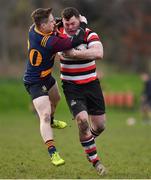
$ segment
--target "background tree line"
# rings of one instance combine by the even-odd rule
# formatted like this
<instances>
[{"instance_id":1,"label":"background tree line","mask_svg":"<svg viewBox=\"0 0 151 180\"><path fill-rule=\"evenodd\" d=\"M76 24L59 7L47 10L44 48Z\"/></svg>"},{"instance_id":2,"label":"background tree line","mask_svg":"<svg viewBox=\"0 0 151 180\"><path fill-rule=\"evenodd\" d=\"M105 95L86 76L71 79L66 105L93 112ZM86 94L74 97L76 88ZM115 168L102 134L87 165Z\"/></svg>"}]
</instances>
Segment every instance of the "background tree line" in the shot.
<instances>
[{"instance_id":1,"label":"background tree line","mask_svg":"<svg viewBox=\"0 0 151 180\"><path fill-rule=\"evenodd\" d=\"M89 23L89 27L98 33L104 46L105 54L104 58L107 63L114 65L125 71L130 70L136 72L144 71L145 70L150 72L151 68L151 0L71 0L44 0L46 1L38 0L32 0L28 1L24 0L8 0L10 1L0 0L0 21L1 25L0 32L0 61L1 63L0 68L0 75L4 73L6 66L8 71L11 69L11 66L15 67L19 64L25 64L27 55L27 45L28 29L32 22L30 15L33 10L40 7L53 7L53 12L55 16L60 16L61 10L68 6L73 6L77 8L81 13L87 17ZM21 66L20 67L22 72Z\"/></svg>"}]
</instances>

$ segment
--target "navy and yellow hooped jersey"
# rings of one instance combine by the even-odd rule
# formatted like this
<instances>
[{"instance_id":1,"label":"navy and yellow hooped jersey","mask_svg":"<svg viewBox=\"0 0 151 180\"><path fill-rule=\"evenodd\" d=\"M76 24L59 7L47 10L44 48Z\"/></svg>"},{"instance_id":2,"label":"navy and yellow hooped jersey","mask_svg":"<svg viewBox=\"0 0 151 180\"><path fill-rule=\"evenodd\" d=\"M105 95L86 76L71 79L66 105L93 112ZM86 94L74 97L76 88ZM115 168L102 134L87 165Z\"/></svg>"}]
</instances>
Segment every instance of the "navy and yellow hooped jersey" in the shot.
<instances>
[{"instance_id":1,"label":"navy and yellow hooped jersey","mask_svg":"<svg viewBox=\"0 0 151 180\"><path fill-rule=\"evenodd\" d=\"M65 50L70 49L73 47L71 39L67 38L63 38L55 35L54 33L44 34L37 30L35 26L34 25L30 28L29 32L28 49L28 59L26 69L24 76L24 82L27 83L33 83L38 82L50 76L51 76L52 68L54 63L54 59L55 55L57 52Z\"/></svg>"}]
</instances>

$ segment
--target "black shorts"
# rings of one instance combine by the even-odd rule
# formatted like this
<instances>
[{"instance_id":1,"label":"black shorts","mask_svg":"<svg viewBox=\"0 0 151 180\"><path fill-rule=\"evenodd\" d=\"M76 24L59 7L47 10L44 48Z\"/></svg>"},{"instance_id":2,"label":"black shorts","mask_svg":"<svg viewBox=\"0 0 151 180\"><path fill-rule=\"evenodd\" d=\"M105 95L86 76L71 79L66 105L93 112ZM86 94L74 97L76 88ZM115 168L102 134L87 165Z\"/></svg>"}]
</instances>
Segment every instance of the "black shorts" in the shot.
<instances>
[{"instance_id":1,"label":"black shorts","mask_svg":"<svg viewBox=\"0 0 151 180\"><path fill-rule=\"evenodd\" d=\"M25 83L24 84L27 91L30 95L32 99L32 100L41 96L48 95L48 92L55 83L56 81L52 76L48 78L39 82L31 84Z\"/></svg>"},{"instance_id":2,"label":"black shorts","mask_svg":"<svg viewBox=\"0 0 151 180\"><path fill-rule=\"evenodd\" d=\"M74 117L80 112L83 111L87 111L89 115L101 115L105 113L105 105L101 87L98 79L89 83L80 85L73 83L69 81L62 81L63 84L62 85L66 100L70 109L70 110Z\"/></svg>"}]
</instances>

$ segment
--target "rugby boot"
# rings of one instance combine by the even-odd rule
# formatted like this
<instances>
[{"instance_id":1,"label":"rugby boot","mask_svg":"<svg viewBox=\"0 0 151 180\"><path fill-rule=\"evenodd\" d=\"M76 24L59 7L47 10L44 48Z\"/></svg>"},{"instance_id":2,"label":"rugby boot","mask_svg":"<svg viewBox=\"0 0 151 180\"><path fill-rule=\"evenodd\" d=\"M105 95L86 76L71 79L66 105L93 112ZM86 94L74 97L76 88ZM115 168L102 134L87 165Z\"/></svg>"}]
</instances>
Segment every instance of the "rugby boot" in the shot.
<instances>
[{"instance_id":1,"label":"rugby boot","mask_svg":"<svg viewBox=\"0 0 151 180\"><path fill-rule=\"evenodd\" d=\"M98 161L95 165L94 167L96 170L98 174L98 175L103 176L107 174L107 170L106 169L103 165L104 164L102 164Z\"/></svg>"},{"instance_id":2,"label":"rugby boot","mask_svg":"<svg viewBox=\"0 0 151 180\"><path fill-rule=\"evenodd\" d=\"M51 157L51 161L53 165L58 166L65 164L65 162L60 156L58 152L54 152Z\"/></svg>"},{"instance_id":3,"label":"rugby boot","mask_svg":"<svg viewBox=\"0 0 151 180\"><path fill-rule=\"evenodd\" d=\"M67 127L67 123L63 121L57 120L54 119L53 122L54 123L50 126L53 128L63 129L63 128Z\"/></svg>"}]
</instances>

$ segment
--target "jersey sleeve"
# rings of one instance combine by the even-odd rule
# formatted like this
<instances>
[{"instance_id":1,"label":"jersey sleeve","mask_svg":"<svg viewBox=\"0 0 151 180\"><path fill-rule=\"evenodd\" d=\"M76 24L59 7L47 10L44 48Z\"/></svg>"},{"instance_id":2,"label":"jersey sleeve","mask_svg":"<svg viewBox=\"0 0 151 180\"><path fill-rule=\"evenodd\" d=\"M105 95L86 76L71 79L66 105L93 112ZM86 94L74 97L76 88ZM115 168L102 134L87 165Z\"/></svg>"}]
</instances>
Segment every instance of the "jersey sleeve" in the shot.
<instances>
[{"instance_id":1,"label":"jersey sleeve","mask_svg":"<svg viewBox=\"0 0 151 180\"><path fill-rule=\"evenodd\" d=\"M96 44L101 44L100 39L97 33L94 32L90 30L88 33L87 38L87 40L88 48L93 45Z\"/></svg>"},{"instance_id":2,"label":"jersey sleeve","mask_svg":"<svg viewBox=\"0 0 151 180\"><path fill-rule=\"evenodd\" d=\"M42 46L52 50L53 53L56 53L61 51L68 50L77 46L84 42L85 31L86 25L85 23L81 22L80 25L80 27L76 34L71 38L67 37L61 37L54 35L48 36L44 36L41 41L41 44Z\"/></svg>"},{"instance_id":3,"label":"jersey sleeve","mask_svg":"<svg viewBox=\"0 0 151 180\"><path fill-rule=\"evenodd\" d=\"M66 50L70 49L74 46L72 46L72 42L71 38L64 38L56 36L53 36L49 38L47 44L47 48L51 49L53 53L55 53Z\"/></svg>"}]
</instances>

